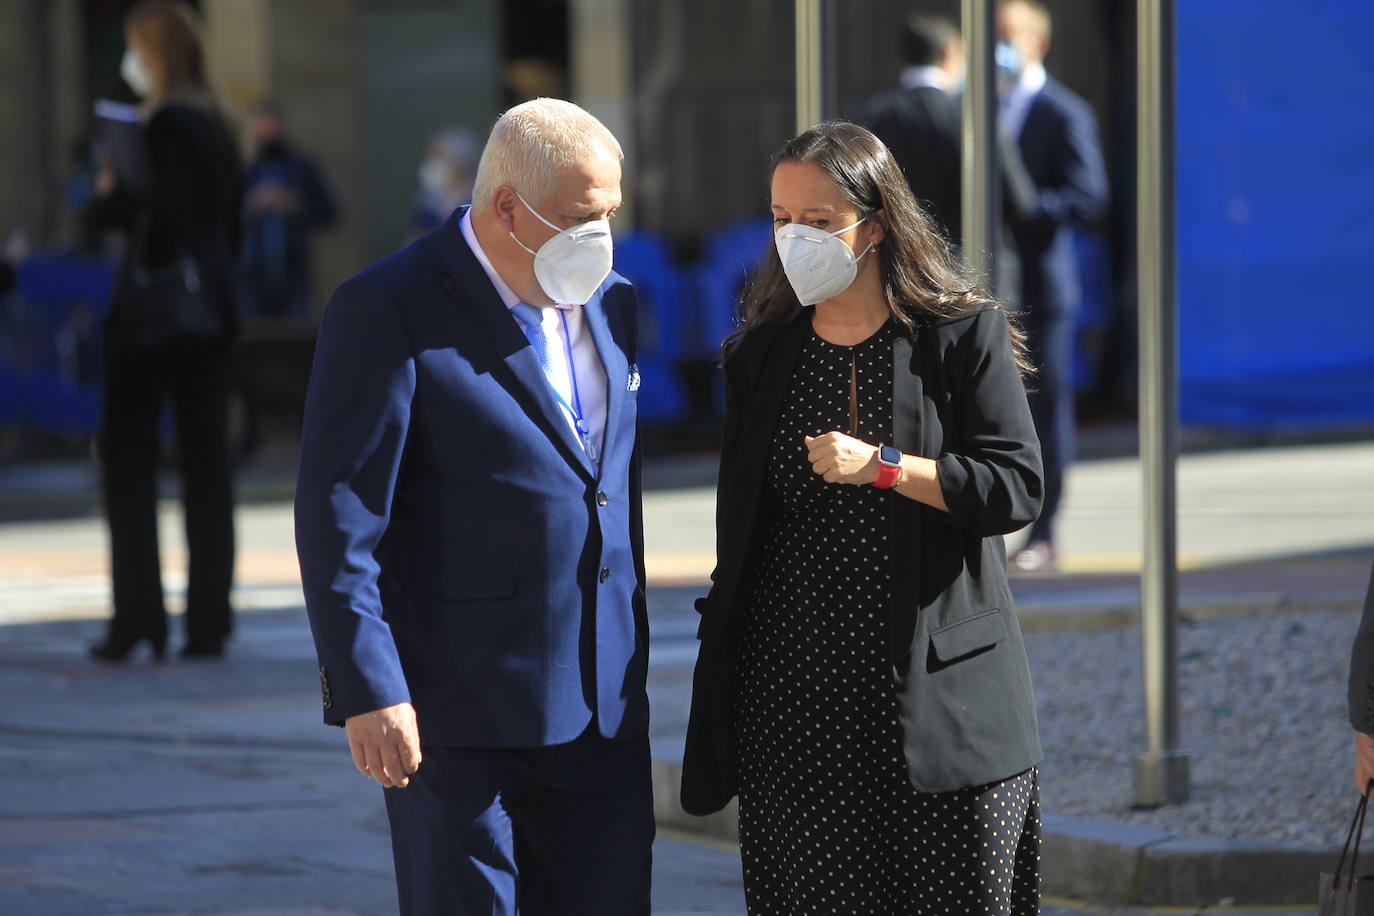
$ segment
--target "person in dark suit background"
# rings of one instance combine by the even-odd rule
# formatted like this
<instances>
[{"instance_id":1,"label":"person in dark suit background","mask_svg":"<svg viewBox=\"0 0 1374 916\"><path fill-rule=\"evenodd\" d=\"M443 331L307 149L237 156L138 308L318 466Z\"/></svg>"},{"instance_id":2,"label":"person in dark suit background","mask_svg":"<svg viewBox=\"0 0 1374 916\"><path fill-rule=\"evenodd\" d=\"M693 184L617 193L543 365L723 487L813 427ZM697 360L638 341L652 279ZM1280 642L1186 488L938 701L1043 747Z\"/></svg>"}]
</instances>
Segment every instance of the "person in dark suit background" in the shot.
<instances>
[{"instance_id":1,"label":"person in dark suit background","mask_svg":"<svg viewBox=\"0 0 1374 916\"><path fill-rule=\"evenodd\" d=\"M1348 719L1355 733L1355 784L1357 791L1364 793L1374 777L1374 570L1371 570L1371 577L1358 630L1353 644L1348 683Z\"/></svg>"},{"instance_id":2,"label":"person in dark suit background","mask_svg":"<svg viewBox=\"0 0 1374 916\"><path fill-rule=\"evenodd\" d=\"M884 90L861 102L850 115L851 120L868 128L885 143L901 168L915 197L948 240L958 245L962 237L961 202L961 110L955 95L963 80L963 55L959 29L945 18L916 14L908 18L902 41L902 55L906 68L900 76L900 86Z\"/></svg>"},{"instance_id":3,"label":"person in dark suit background","mask_svg":"<svg viewBox=\"0 0 1374 916\"><path fill-rule=\"evenodd\" d=\"M1071 228L1077 223L1090 223L1102 217L1108 202L1108 184L1095 118L1086 101L1047 75L1043 62L1051 43L1051 18L1039 0L1003 0L998 8L999 125L1005 176L1005 219L1010 243L1000 246L1016 263L1006 274L1019 277L1016 290L1008 296L1020 309L1038 374L1030 402L1043 453L1045 482L1044 507L1012 563L1027 572L1053 568L1057 561L1053 529L1067 468L1072 461L1075 445L1073 373L1073 332L1081 293Z\"/></svg>"},{"instance_id":4,"label":"person in dark suit background","mask_svg":"<svg viewBox=\"0 0 1374 916\"><path fill-rule=\"evenodd\" d=\"M621 915L648 913L653 825L646 686L648 640L636 419L635 298L633 287L613 272L609 218L620 204L621 148L598 120L569 102L539 99L514 107L497 120L479 163L471 208L462 207L434 231L347 281L337 290L324 316L305 411L296 502L296 538L307 607L319 659L325 723L345 726L356 767L385 788L402 914Z\"/></svg>"},{"instance_id":5,"label":"person in dark suit background","mask_svg":"<svg viewBox=\"0 0 1374 916\"><path fill-rule=\"evenodd\" d=\"M232 470L227 426L236 323L232 275L240 235L241 165L234 140L206 83L199 21L187 5L169 2L142 2L126 17L127 50L121 72L131 89L146 99L141 127L148 161L148 186L135 187L106 159L96 178L97 199L87 216L94 224L124 229L129 239L105 327L106 365L99 447L106 515L110 533L114 612L106 638L90 650L95 660L123 661L145 640L161 658L168 633L158 547L156 474L163 401L172 400L185 510L189 564L183 657L219 657L232 627L230 595L234 557ZM193 330L187 313L196 312Z\"/></svg>"},{"instance_id":6,"label":"person in dark suit background","mask_svg":"<svg viewBox=\"0 0 1374 916\"><path fill-rule=\"evenodd\" d=\"M307 318L312 314L310 235L335 223L339 216L335 197L318 166L295 148L288 138L284 114L276 104L264 101L253 109L251 123L255 155L246 172L244 210L245 235L240 266L240 305L246 316L276 318Z\"/></svg>"}]
</instances>

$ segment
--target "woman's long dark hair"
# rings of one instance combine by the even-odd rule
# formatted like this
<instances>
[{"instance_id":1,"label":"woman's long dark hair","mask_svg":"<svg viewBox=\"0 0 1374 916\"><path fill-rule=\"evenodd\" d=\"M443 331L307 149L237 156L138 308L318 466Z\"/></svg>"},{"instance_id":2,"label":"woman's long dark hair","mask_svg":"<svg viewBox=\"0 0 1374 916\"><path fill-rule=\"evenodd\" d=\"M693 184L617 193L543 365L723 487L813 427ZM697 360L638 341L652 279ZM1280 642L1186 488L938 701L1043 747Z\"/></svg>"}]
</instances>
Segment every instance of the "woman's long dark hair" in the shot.
<instances>
[{"instance_id":1,"label":"woman's long dark hair","mask_svg":"<svg viewBox=\"0 0 1374 916\"><path fill-rule=\"evenodd\" d=\"M844 121L826 121L811 128L789 141L772 159L772 169L785 162L807 163L819 167L829 176L862 217L879 221L885 230L884 240L873 249L880 260L884 298L894 318L909 331L920 321L955 316L965 311L1000 307L983 284L960 265L949 244L914 198L899 166L881 140L863 127ZM743 326L724 343L726 353L753 330L762 326L786 323L796 318L803 308L787 279L775 246L771 240L759 270L746 289ZM1014 353L1024 376L1032 373L1023 332L1013 314L1007 314Z\"/></svg>"}]
</instances>

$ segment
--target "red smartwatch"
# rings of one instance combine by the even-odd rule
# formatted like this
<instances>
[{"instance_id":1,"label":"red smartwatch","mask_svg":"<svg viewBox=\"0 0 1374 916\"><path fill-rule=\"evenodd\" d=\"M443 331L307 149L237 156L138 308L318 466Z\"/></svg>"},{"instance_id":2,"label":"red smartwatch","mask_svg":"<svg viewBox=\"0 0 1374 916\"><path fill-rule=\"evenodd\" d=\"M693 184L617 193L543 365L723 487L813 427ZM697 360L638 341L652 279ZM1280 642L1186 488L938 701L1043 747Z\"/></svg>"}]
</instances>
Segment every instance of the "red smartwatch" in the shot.
<instances>
[{"instance_id":1,"label":"red smartwatch","mask_svg":"<svg viewBox=\"0 0 1374 916\"><path fill-rule=\"evenodd\" d=\"M878 453L879 466L878 476L872 485L879 488L886 489L891 488L897 484L900 471L902 453L895 446L883 444L879 446Z\"/></svg>"}]
</instances>

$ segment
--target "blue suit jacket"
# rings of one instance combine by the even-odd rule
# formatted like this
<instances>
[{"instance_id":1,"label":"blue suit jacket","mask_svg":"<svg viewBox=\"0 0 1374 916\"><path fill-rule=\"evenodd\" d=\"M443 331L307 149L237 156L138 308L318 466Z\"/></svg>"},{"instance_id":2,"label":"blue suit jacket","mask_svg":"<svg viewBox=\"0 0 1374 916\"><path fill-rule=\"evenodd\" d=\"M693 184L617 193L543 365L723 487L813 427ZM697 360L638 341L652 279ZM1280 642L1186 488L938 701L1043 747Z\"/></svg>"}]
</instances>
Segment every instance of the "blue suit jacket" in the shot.
<instances>
[{"instance_id":1,"label":"blue suit jacket","mask_svg":"<svg viewBox=\"0 0 1374 916\"><path fill-rule=\"evenodd\" d=\"M536 747L572 741L595 719L607 738L641 734L647 729L646 669L647 639L635 391L630 390L636 330L634 289L613 273L585 307L586 321L608 377L608 413L599 474L594 470L558 408L531 347L460 233L461 210L434 232L364 271L338 288L323 319L305 411L296 502L296 537L308 612L320 662L326 723L408 700L416 706L422 744L479 747Z\"/></svg>"},{"instance_id":2,"label":"blue suit jacket","mask_svg":"<svg viewBox=\"0 0 1374 916\"><path fill-rule=\"evenodd\" d=\"M1022 195L1010 194L1006 210L1020 275L1020 307L1064 312L1076 308L1080 299L1080 286L1071 230L1073 223L1093 223L1105 213L1110 192L1093 111L1083 99L1055 80L1050 78L1031 104L1016 146L1030 185Z\"/></svg>"}]
</instances>

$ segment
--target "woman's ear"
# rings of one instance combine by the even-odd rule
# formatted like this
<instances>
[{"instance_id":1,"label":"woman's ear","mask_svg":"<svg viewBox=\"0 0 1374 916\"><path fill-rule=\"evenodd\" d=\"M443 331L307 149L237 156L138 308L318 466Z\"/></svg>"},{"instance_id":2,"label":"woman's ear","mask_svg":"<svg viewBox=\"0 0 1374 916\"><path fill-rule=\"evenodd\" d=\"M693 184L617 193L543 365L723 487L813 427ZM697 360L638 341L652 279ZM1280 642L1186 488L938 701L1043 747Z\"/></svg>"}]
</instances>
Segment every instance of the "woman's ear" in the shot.
<instances>
[{"instance_id":1,"label":"woman's ear","mask_svg":"<svg viewBox=\"0 0 1374 916\"><path fill-rule=\"evenodd\" d=\"M885 221L885 211L880 209L876 211L870 221L871 240L871 244L876 245L884 239L886 234Z\"/></svg>"}]
</instances>

